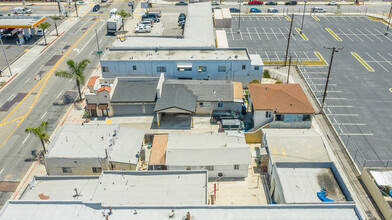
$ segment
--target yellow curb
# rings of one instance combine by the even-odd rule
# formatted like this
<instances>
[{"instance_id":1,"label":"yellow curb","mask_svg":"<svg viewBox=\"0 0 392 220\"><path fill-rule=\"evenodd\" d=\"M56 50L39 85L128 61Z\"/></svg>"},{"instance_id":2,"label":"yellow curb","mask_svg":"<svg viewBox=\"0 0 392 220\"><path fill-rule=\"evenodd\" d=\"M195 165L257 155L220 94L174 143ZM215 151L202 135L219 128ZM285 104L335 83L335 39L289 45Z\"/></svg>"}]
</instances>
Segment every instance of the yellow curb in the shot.
<instances>
[{"instance_id":1,"label":"yellow curb","mask_svg":"<svg viewBox=\"0 0 392 220\"><path fill-rule=\"evenodd\" d=\"M320 21L320 19L316 16L312 16L316 21Z\"/></svg>"},{"instance_id":2,"label":"yellow curb","mask_svg":"<svg viewBox=\"0 0 392 220\"><path fill-rule=\"evenodd\" d=\"M305 41L308 41L308 38L304 35L306 34L301 33L303 34L299 33L302 31L298 28L295 28L297 31Z\"/></svg>"},{"instance_id":3,"label":"yellow curb","mask_svg":"<svg viewBox=\"0 0 392 220\"><path fill-rule=\"evenodd\" d=\"M326 29L336 40L341 41L343 40L337 36L330 28L326 28Z\"/></svg>"},{"instance_id":4,"label":"yellow curb","mask_svg":"<svg viewBox=\"0 0 392 220\"><path fill-rule=\"evenodd\" d=\"M378 21L384 23L386 25L388 25L388 22L381 18L376 17L372 16L368 16L369 18L375 21ZM392 24L389 26L392 27Z\"/></svg>"},{"instance_id":5,"label":"yellow curb","mask_svg":"<svg viewBox=\"0 0 392 220\"><path fill-rule=\"evenodd\" d=\"M4 9L9 9L11 7L2 7L1 9L6 10Z\"/></svg>"},{"instance_id":6,"label":"yellow curb","mask_svg":"<svg viewBox=\"0 0 392 220\"><path fill-rule=\"evenodd\" d=\"M26 53L27 52L31 49L25 49Z\"/></svg>"},{"instance_id":7,"label":"yellow curb","mask_svg":"<svg viewBox=\"0 0 392 220\"><path fill-rule=\"evenodd\" d=\"M43 9L48 9L52 7L49 6L44 6Z\"/></svg>"},{"instance_id":8,"label":"yellow curb","mask_svg":"<svg viewBox=\"0 0 392 220\"><path fill-rule=\"evenodd\" d=\"M287 16L284 17L289 21L291 21L291 18Z\"/></svg>"},{"instance_id":9,"label":"yellow curb","mask_svg":"<svg viewBox=\"0 0 392 220\"><path fill-rule=\"evenodd\" d=\"M107 119L109 120L106 120L106 124L112 124L112 120L111 119Z\"/></svg>"},{"instance_id":10,"label":"yellow curb","mask_svg":"<svg viewBox=\"0 0 392 220\"><path fill-rule=\"evenodd\" d=\"M368 71L373 72L374 72L374 69L361 58L357 53L353 52L350 53L364 66L367 70L368 68Z\"/></svg>"}]
</instances>

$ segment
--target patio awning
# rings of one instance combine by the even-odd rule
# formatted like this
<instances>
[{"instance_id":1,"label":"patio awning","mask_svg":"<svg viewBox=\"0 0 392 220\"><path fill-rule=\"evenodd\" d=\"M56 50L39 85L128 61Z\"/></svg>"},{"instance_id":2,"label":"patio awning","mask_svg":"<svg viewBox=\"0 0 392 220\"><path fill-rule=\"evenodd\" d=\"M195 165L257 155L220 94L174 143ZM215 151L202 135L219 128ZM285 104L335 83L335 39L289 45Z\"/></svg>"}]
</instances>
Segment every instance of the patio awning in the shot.
<instances>
[{"instance_id":1,"label":"patio awning","mask_svg":"<svg viewBox=\"0 0 392 220\"><path fill-rule=\"evenodd\" d=\"M107 109L108 108L108 104L99 104L98 107L98 109L102 110L103 109Z\"/></svg>"},{"instance_id":2,"label":"patio awning","mask_svg":"<svg viewBox=\"0 0 392 220\"><path fill-rule=\"evenodd\" d=\"M87 109L89 110L96 109L96 106L98 105L94 104L87 104Z\"/></svg>"}]
</instances>

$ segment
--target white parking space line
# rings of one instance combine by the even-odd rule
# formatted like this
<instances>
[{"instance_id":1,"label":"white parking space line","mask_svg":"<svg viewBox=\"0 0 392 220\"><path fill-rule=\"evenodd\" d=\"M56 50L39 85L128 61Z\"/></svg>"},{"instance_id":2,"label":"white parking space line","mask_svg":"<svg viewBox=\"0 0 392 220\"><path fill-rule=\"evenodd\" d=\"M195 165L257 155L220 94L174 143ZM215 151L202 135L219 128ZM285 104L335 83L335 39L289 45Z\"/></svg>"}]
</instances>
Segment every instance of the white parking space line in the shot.
<instances>
[{"instance_id":1,"label":"white parking space line","mask_svg":"<svg viewBox=\"0 0 392 220\"><path fill-rule=\"evenodd\" d=\"M385 62L390 63L388 64L392 65L392 62L388 60L383 56L379 53L377 51L377 53L381 58L385 60Z\"/></svg>"},{"instance_id":2,"label":"white parking space line","mask_svg":"<svg viewBox=\"0 0 392 220\"><path fill-rule=\"evenodd\" d=\"M30 135L29 133L28 135L24 140L22 143L23 144L26 142Z\"/></svg>"},{"instance_id":3,"label":"white parking space line","mask_svg":"<svg viewBox=\"0 0 392 220\"><path fill-rule=\"evenodd\" d=\"M363 21L363 19L359 17L356 17L361 21Z\"/></svg>"},{"instance_id":4,"label":"white parking space line","mask_svg":"<svg viewBox=\"0 0 392 220\"><path fill-rule=\"evenodd\" d=\"M233 42L234 40L234 36L232 28L230 28L231 33L232 37Z\"/></svg>"},{"instance_id":5,"label":"white parking space line","mask_svg":"<svg viewBox=\"0 0 392 220\"><path fill-rule=\"evenodd\" d=\"M318 83L320 84L315 84L309 83L309 85L318 86L325 86L325 83L322 84ZM337 86L337 84L328 84L331 86Z\"/></svg>"},{"instance_id":6,"label":"white parking space line","mask_svg":"<svg viewBox=\"0 0 392 220\"><path fill-rule=\"evenodd\" d=\"M280 28L278 28L285 40L287 40L286 36L285 35Z\"/></svg>"},{"instance_id":7,"label":"white parking space line","mask_svg":"<svg viewBox=\"0 0 392 220\"><path fill-rule=\"evenodd\" d=\"M371 136L375 134L371 133L341 133L339 135L355 136Z\"/></svg>"},{"instance_id":8,"label":"white parking space line","mask_svg":"<svg viewBox=\"0 0 392 220\"><path fill-rule=\"evenodd\" d=\"M378 39L382 42L385 42L383 40L372 32L370 31L366 28L365 29L366 31L370 33L370 34Z\"/></svg>"},{"instance_id":9,"label":"white parking space line","mask_svg":"<svg viewBox=\"0 0 392 220\"><path fill-rule=\"evenodd\" d=\"M270 38L269 38L267 33L264 28L263 26L262 29L264 33L266 36L267 40L270 40Z\"/></svg>"},{"instance_id":10,"label":"white parking space line","mask_svg":"<svg viewBox=\"0 0 392 220\"><path fill-rule=\"evenodd\" d=\"M332 91L327 91L327 93L340 93L343 91L338 91L330 90ZM315 93L318 92L324 93L324 90L319 90L321 91L314 91Z\"/></svg>"},{"instance_id":11,"label":"white parking space line","mask_svg":"<svg viewBox=\"0 0 392 220\"><path fill-rule=\"evenodd\" d=\"M373 29L378 32L380 35L384 36L386 35L375 28ZM389 39L387 40L392 41L392 39L388 38L390 37L385 37L385 39Z\"/></svg>"},{"instance_id":12,"label":"white parking space line","mask_svg":"<svg viewBox=\"0 0 392 220\"><path fill-rule=\"evenodd\" d=\"M305 51L302 51L308 60L309 60L309 58Z\"/></svg>"},{"instance_id":13,"label":"white parking space line","mask_svg":"<svg viewBox=\"0 0 392 220\"><path fill-rule=\"evenodd\" d=\"M259 21L259 17L255 17L257 18L257 21Z\"/></svg>"},{"instance_id":14,"label":"white parking space line","mask_svg":"<svg viewBox=\"0 0 392 220\"><path fill-rule=\"evenodd\" d=\"M340 21L335 17L331 17L335 19L335 21L339 22L337 21Z\"/></svg>"},{"instance_id":15,"label":"white parking space line","mask_svg":"<svg viewBox=\"0 0 392 220\"><path fill-rule=\"evenodd\" d=\"M248 28L249 27L246 27L248 34L250 38L251 41L252 39L251 35Z\"/></svg>"},{"instance_id":16,"label":"white parking space line","mask_svg":"<svg viewBox=\"0 0 392 220\"><path fill-rule=\"evenodd\" d=\"M256 33L259 39L260 41L261 39L261 38L255 26L254 28Z\"/></svg>"},{"instance_id":17,"label":"white parking space line","mask_svg":"<svg viewBox=\"0 0 392 220\"><path fill-rule=\"evenodd\" d=\"M278 60L279 62L280 60L280 59L276 51L274 51L276 56Z\"/></svg>"},{"instance_id":18,"label":"white parking space line","mask_svg":"<svg viewBox=\"0 0 392 220\"><path fill-rule=\"evenodd\" d=\"M351 41L355 41L344 32L339 28L337 29L342 33L339 33L345 36L351 40Z\"/></svg>"},{"instance_id":19,"label":"white parking space line","mask_svg":"<svg viewBox=\"0 0 392 220\"><path fill-rule=\"evenodd\" d=\"M293 51L293 53L294 53L296 58L299 58L297 53L295 52L297 51Z\"/></svg>"},{"instance_id":20,"label":"white parking space line","mask_svg":"<svg viewBox=\"0 0 392 220\"><path fill-rule=\"evenodd\" d=\"M335 100L347 100L347 98L343 98L333 97L326 97L326 99ZM331 79L331 78L330 77L330 79Z\"/></svg>"},{"instance_id":21,"label":"white parking space line","mask_svg":"<svg viewBox=\"0 0 392 220\"><path fill-rule=\"evenodd\" d=\"M252 17L249 17L250 21L252 21Z\"/></svg>"},{"instance_id":22,"label":"white parking space line","mask_svg":"<svg viewBox=\"0 0 392 220\"><path fill-rule=\"evenodd\" d=\"M295 41L297 40L293 32L292 31L291 38L292 39ZM288 36L288 33L290 33L289 28L286 27L287 32L286 32Z\"/></svg>"},{"instance_id":23,"label":"white parking space line","mask_svg":"<svg viewBox=\"0 0 392 220\"><path fill-rule=\"evenodd\" d=\"M47 113L47 111L42 115L41 119L43 119Z\"/></svg>"},{"instance_id":24,"label":"white parking space line","mask_svg":"<svg viewBox=\"0 0 392 220\"><path fill-rule=\"evenodd\" d=\"M380 66L387 72L389 72L384 66L380 64L380 62L376 60L367 52L365 53L374 61L365 61L368 62L374 62L378 64Z\"/></svg>"},{"instance_id":25,"label":"white parking space line","mask_svg":"<svg viewBox=\"0 0 392 220\"><path fill-rule=\"evenodd\" d=\"M353 32L348 28L347 29L348 31L352 33L352 35L356 36L357 38L363 42L364 40L359 37L358 36L358 35Z\"/></svg>"},{"instance_id":26,"label":"white parking space line","mask_svg":"<svg viewBox=\"0 0 392 220\"><path fill-rule=\"evenodd\" d=\"M366 124L364 123L333 123L333 125L348 126L366 126Z\"/></svg>"},{"instance_id":27,"label":"white parking space line","mask_svg":"<svg viewBox=\"0 0 392 220\"><path fill-rule=\"evenodd\" d=\"M241 39L242 40L243 40L242 31L239 31Z\"/></svg>"},{"instance_id":28,"label":"white parking space line","mask_svg":"<svg viewBox=\"0 0 392 220\"><path fill-rule=\"evenodd\" d=\"M389 54L392 58L392 54L388 52L388 56Z\"/></svg>"},{"instance_id":29,"label":"white parking space line","mask_svg":"<svg viewBox=\"0 0 392 220\"><path fill-rule=\"evenodd\" d=\"M277 41L278 39L278 38L274 31L273 30L271 26L270 28L276 39Z\"/></svg>"},{"instance_id":30,"label":"white parking space line","mask_svg":"<svg viewBox=\"0 0 392 220\"><path fill-rule=\"evenodd\" d=\"M351 108L354 106L338 106L334 105L336 106L330 105L332 106L326 105L327 107L332 108Z\"/></svg>"},{"instance_id":31,"label":"white parking space line","mask_svg":"<svg viewBox=\"0 0 392 220\"><path fill-rule=\"evenodd\" d=\"M330 20L326 17L323 17L328 21Z\"/></svg>"},{"instance_id":32,"label":"white parking space line","mask_svg":"<svg viewBox=\"0 0 392 220\"><path fill-rule=\"evenodd\" d=\"M265 52L267 59L267 60L271 60L270 59L267 52L265 50Z\"/></svg>"},{"instance_id":33,"label":"white parking space line","mask_svg":"<svg viewBox=\"0 0 392 220\"><path fill-rule=\"evenodd\" d=\"M339 17L345 21L348 21L343 17Z\"/></svg>"},{"instance_id":34,"label":"white parking space line","mask_svg":"<svg viewBox=\"0 0 392 220\"><path fill-rule=\"evenodd\" d=\"M355 21L351 16L347 17L349 18L353 21Z\"/></svg>"},{"instance_id":35,"label":"white parking space line","mask_svg":"<svg viewBox=\"0 0 392 220\"><path fill-rule=\"evenodd\" d=\"M281 18L282 17L276 17L280 20L278 21L282 21Z\"/></svg>"},{"instance_id":36,"label":"white parking space line","mask_svg":"<svg viewBox=\"0 0 392 220\"><path fill-rule=\"evenodd\" d=\"M0 174L4 171L4 167L0 172Z\"/></svg>"},{"instance_id":37,"label":"white parking space line","mask_svg":"<svg viewBox=\"0 0 392 220\"><path fill-rule=\"evenodd\" d=\"M358 114L342 114L334 113L332 114L328 114L326 115L340 116L344 116L357 117L360 115Z\"/></svg>"},{"instance_id":38,"label":"white parking space line","mask_svg":"<svg viewBox=\"0 0 392 220\"><path fill-rule=\"evenodd\" d=\"M361 31L357 28L356 28L359 33L360 31L361 35L363 35L368 38L371 42L375 42L373 40Z\"/></svg>"}]
</instances>

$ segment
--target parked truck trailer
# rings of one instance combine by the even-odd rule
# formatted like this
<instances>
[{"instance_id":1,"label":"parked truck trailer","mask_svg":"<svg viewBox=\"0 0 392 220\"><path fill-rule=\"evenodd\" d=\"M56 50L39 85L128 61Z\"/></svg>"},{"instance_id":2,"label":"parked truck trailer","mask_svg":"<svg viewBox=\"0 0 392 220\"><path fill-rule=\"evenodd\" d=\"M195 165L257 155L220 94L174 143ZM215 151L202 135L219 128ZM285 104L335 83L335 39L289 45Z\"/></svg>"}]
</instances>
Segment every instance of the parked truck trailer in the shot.
<instances>
[{"instance_id":1,"label":"parked truck trailer","mask_svg":"<svg viewBox=\"0 0 392 220\"><path fill-rule=\"evenodd\" d=\"M107 20L107 33L115 34L120 29L123 24L123 20L121 16L116 14L112 16Z\"/></svg>"}]
</instances>

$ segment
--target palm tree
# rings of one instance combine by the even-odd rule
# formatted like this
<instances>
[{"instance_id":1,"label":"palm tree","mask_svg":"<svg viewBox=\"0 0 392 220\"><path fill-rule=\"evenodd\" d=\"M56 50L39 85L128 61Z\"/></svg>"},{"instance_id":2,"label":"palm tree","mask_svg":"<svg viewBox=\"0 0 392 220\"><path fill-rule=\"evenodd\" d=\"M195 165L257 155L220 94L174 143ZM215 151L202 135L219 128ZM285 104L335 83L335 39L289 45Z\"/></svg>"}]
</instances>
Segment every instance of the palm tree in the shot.
<instances>
[{"instance_id":1,"label":"palm tree","mask_svg":"<svg viewBox=\"0 0 392 220\"><path fill-rule=\"evenodd\" d=\"M49 137L46 132L46 131L48 124L48 122L46 121L44 121L37 127L26 128L25 131L27 133L31 133L33 134L40 139L43 149L43 155L47 154L46 153L45 143L51 142L49 141Z\"/></svg>"},{"instance_id":2,"label":"palm tree","mask_svg":"<svg viewBox=\"0 0 392 220\"><path fill-rule=\"evenodd\" d=\"M122 11L117 11L116 14L121 16L123 18L122 25L124 31L124 18L131 16L133 14L128 13L124 10L120 10Z\"/></svg>"},{"instance_id":3,"label":"palm tree","mask_svg":"<svg viewBox=\"0 0 392 220\"><path fill-rule=\"evenodd\" d=\"M56 35L58 36L58 32L57 25L56 21L60 19L60 16L56 15L52 15L54 16L50 16L51 18L54 22L56 31Z\"/></svg>"},{"instance_id":4,"label":"palm tree","mask_svg":"<svg viewBox=\"0 0 392 220\"><path fill-rule=\"evenodd\" d=\"M67 64L70 71L69 72L65 71L57 71L56 70L55 75L60 77L72 79L73 77L76 81L76 86L77 84L80 99L79 99L81 102L82 98L81 92L80 88L80 85L85 83L85 81L84 72L90 62L90 60L89 59L85 59L80 62L75 62L74 60L70 59L68 61L67 59Z\"/></svg>"},{"instance_id":5,"label":"palm tree","mask_svg":"<svg viewBox=\"0 0 392 220\"><path fill-rule=\"evenodd\" d=\"M43 30L43 34L45 42L45 45L47 45L46 37L45 32L45 30L49 28L51 25L50 23L46 22L42 23L40 23L37 27Z\"/></svg>"}]
</instances>

